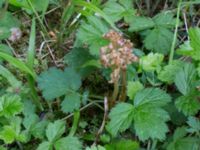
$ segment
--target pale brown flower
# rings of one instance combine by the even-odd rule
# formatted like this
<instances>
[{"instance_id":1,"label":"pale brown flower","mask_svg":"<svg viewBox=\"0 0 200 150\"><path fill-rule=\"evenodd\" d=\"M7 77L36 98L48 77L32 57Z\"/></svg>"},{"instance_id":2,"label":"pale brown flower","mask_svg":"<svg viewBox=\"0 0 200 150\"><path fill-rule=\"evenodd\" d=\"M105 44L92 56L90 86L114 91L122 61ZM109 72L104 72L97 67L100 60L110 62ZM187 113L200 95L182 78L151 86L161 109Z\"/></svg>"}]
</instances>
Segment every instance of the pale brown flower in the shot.
<instances>
[{"instance_id":1,"label":"pale brown flower","mask_svg":"<svg viewBox=\"0 0 200 150\"><path fill-rule=\"evenodd\" d=\"M119 33L112 30L110 32L106 33L103 37L111 42L106 46L102 47L100 50L100 56L102 65L107 68L111 68L112 70L110 83L113 83L118 81L120 77L120 71L127 68L127 65L132 64L130 63L138 61L138 58L132 53L133 45L130 40L124 39L122 35L122 34Z\"/></svg>"}]
</instances>

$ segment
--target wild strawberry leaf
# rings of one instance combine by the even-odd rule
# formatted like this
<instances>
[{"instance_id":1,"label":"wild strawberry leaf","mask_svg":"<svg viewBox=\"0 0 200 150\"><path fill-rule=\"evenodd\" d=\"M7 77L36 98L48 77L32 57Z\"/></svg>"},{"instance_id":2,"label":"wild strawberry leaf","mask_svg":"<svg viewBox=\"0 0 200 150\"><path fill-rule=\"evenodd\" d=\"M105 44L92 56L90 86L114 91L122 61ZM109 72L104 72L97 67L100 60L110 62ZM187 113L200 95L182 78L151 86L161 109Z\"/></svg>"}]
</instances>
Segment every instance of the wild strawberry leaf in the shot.
<instances>
[{"instance_id":1,"label":"wild strawberry leaf","mask_svg":"<svg viewBox=\"0 0 200 150\"><path fill-rule=\"evenodd\" d=\"M39 145L37 149L38 150L52 150L53 149L53 145L49 142L47 141L45 141L40 144Z\"/></svg>"},{"instance_id":2,"label":"wild strawberry leaf","mask_svg":"<svg viewBox=\"0 0 200 150\"><path fill-rule=\"evenodd\" d=\"M145 47L149 50L160 53L164 54L168 54L170 50L173 38L173 34L169 29L159 26L150 31L149 32L146 36L143 42L144 42Z\"/></svg>"},{"instance_id":3,"label":"wild strawberry leaf","mask_svg":"<svg viewBox=\"0 0 200 150\"><path fill-rule=\"evenodd\" d=\"M69 53L65 55L64 60L65 63L76 70L77 70L77 71L82 77L86 77L88 75L93 71L94 71L94 67L88 66L83 66L87 63L93 60L96 60L95 57L90 54L88 49L82 48L73 48Z\"/></svg>"},{"instance_id":4,"label":"wild strawberry leaf","mask_svg":"<svg viewBox=\"0 0 200 150\"><path fill-rule=\"evenodd\" d=\"M178 60L174 60L173 62L165 66L164 67L159 73L158 75L158 79L164 82L168 82L166 83L170 84L173 82L174 82L176 74L180 71L184 64L184 62Z\"/></svg>"},{"instance_id":5,"label":"wild strawberry leaf","mask_svg":"<svg viewBox=\"0 0 200 150\"><path fill-rule=\"evenodd\" d=\"M77 137L67 136L69 137L66 137L62 138L57 141L56 141L55 145L55 149L58 150L82 150L82 144Z\"/></svg>"},{"instance_id":6,"label":"wild strawberry leaf","mask_svg":"<svg viewBox=\"0 0 200 150\"><path fill-rule=\"evenodd\" d=\"M66 94L65 98L61 104L61 107L63 108L61 108L63 112L67 113L71 112L70 113L74 111L79 109L81 102L80 98L80 94L75 92L71 93Z\"/></svg>"},{"instance_id":7,"label":"wild strawberry leaf","mask_svg":"<svg viewBox=\"0 0 200 150\"><path fill-rule=\"evenodd\" d=\"M149 105L153 107L160 107L164 106L171 101L171 97L164 91L158 88L148 88L144 89L138 92L135 97L134 102L134 106L137 107L145 105Z\"/></svg>"},{"instance_id":8,"label":"wild strawberry leaf","mask_svg":"<svg viewBox=\"0 0 200 150\"><path fill-rule=\"evenodd\" d=\"M167 133L168 129L166 123L170 118L167 112L161 107L165 106L169 101L170 103L171 98L168 94L161 90L157 88L148 88L146 89L140 90L136 95L134 101L134 105L133 105L126 103L120 103L112 109L109 115L109 116L111 120L108 124L107 126L107 130L113 135L111 136L116 136L118 132L120 132L124 131L129 128L132 124L133 122L136 132L136 133L140 140L144 141L150 138L155 139L164 140L165 138L165 134Z\"/></svg>"},{"instance_id":9,"label":"wild strawberry leaf","mask_svg":"<svg viewBox=\"0 0 200 150\"><path fill-rule=\"evenodd\" d=\"M170 119L168 113L164 110L163 109L158 107L148 106L148 104L144 105L137 107L134 116L134 126L137 134L140 140L144 141L150 138L153 139L155 139L164 140L166 136L165 135L168 131L168 126L167 128L166 121L168 121Z\"/></svg>"},{"instance_id":10,"label":"wild strawberry leaf","mask_svg":"<svg viewBox=\"0 0 200 150\"><path fill-rule=\"evenodd\" d=\"M187 129L187 132L192 133L196 133L197 135L200 131L200 122L199 118L194 117L190 116L188 119L187 124L191 127Z\"/></svg>"},{"instance_id":11,"label":"wild strawberry leaf","mask_svg":"<svg viewBox=\"0 0 200 150\"><path fill-rule=\"evenodd\" d=\"M184 127L180 128L177 128L175 132L173 137L173 141L169 143L168 147L167 145L167 150L199 150L200 146L199 141L199 139L194 137L185 137L187 133L186 132L186 128Z\"/></svg>"},{"instance_id":12,"label":"wild strawberry leaf","mask_svg":"<svg viewBox=\"0 0 200 150\"><path fill-rule=\"evenodd\" d=\"M10 119L9 120L10 124L8 125L4 125L1 131L0 132L0 139L1 139L7 144L9 144L15 141L24 142L26 141L26 138L24 133L22 132L21 131L21 125L22 119L18 117L14 117Z\"/></svg>"},{"instance_id":13,"label":"wild strawberry leaf","mask_svg":"<svg viewBox=\"0 0 200 150\"><path fill-rule=\"evenodd\" d=\"M0 97L0 116L4 116L8 118L17 115L15 114L20 114L18 113L22 112L23 108L23 103L22 105L21 98L19 96L15 95L4 95Z\"/></svg>"},{"instance_id":14,"label":"wild strawberry leaf","mask_svg":"<svg viewBox=\"0 0 200 150\"><path fill-rule=\"evenodd\" d=\"M175 84L179 91L184 95L186 95L195 88L196 88L194 83L196 80L196 75L197 75L194 65L190 63L185 63L183 67L179 70L180 71L176 73L175 80Z\"/></svg>"},{"instance_id":15,"label":"wild strawberry leaf","mask_svg":"<svg viewBox=\"0 0 200 150\"><path fill-rule=\"evenodd\" d=\"M86 147L86 150L107 150L105 148L99 145L95 146L94 145L90 147Z\"/></svg>"},{"instance_id":16,"label":"wild strawberry leaf","mask_svg":"<svg viewBox=\"0 0 200 150\"><path fill-rule=\"evenodd\" d=\"M164 57L162 54L157 53L153 54L155 53L149 53L148 55L144 56L141 57L139 61L140 69L146 71L150 72L153 71L159 71L161 68L161 66L160 66L163 61Z\"/></svg>"},{"instance_id":17,"label":"wild strawberry leaf","mask_svg":"<svg viewBox=\"0 0 200 150\"><path fill-rule=\"evenodd\" d=\"M178 110L182 112L187 116L194 115L200 110L200 103L198 99L199 96L198 93L194 92L195 93L190 93L186 95L178 97L175 102L175 104Z\"/></svg>"},{"instance_id":18,"label":"wild strawberry leaf","mask_svg":"<svg viewBox=\"0 0 200 150\"><path fill-rule=\"evenodd\" d=\"M198 27L194 28L190 28L189 30L189 33L190 41L187 41L178 48L180 49L177 49L177 53L181 55L189 56L193 58L195 60L200 60L200 43L199 45L200 37L200 28L196 28Z\"/></svg>"},{"instance_id":19,"label":"wild strawberry leaf","mask_svg":"<svg viewBox=\"0 0 200 150\"><path fill-rule=\"evenodd\" d=\"M112 142L112 143L105 146L106 148L106 150L108 149L109 150L137 150L139 149L139 145L136 141L124 139L120 140L118 140L114 142Z\"/></svg>"},{"instance_id":20,"label":"wild strawberry leaf","mask_svg":"<svg viewBox=\"0 0 200 150\"><path fill-rule=\"evenodd\" d=\"M166 105L171 99L169 95L163 91L157 88L148 88L138 92L135 97L134 104L135 109L134 118L134 124L136 132L140 140L144 141L148 139L148 138L164 140L165 139L165 135L168 130L168 128L165 122L169 120L170 119L168 114L162 107Z\"/></svg>"},{"instance_id":21,"label":"wild strawberry leaf","mask_svg":"<svg viewBox=\"0 0 200 150\"><path fill-rule=\"evenodd\" d=\"M127 87L127 94L129 98L133 100L133 99L138 91L142 90L144 88L142 84L138 81L129 81Z\"/></svg>"},{"instance_id":22,"label":"wild strawberry leaf","mask_svg":"<svg viewBox=\"0 0 200 150\"><path fill-rule=\"evenodd\" d=\"M141 17L137 16L133 18L131 23L130 24L129 31L134 32L141 31L147 29L152 28L156 25L155 24L151 18L147 17Z\"/></svg>"},{"instance_id":23,"label":"wild strawberry leaf","mask_svg":"<svg viewBox=\"0 0 200 150\"><path fill-rule=\"evenodd\" d=\"M107 128L107 130L113 135L111 136L116 136L118 132L120 132L124 131L129 128L132 123L133 119L134 112L134 108L133 105L126 103L120 103L114 107L111 111L109 115L109 118L112 120L108 123Z\"/></svg>"},{"instance_id":24,"label":"wild strawberry leaf","mask_svg":"<svg viewBox=\"0 0 200 150\"><path fill-rule=\"evenodd\" d=\"M65 94L70 91L75 91L79 89L81 85L81 79L79 75L71 68L65 68L65 70L63 71L59 69L55 68L50 68L49 70L45 71L39 75L38 80L38 86L41 91L42 89L42 93L45 99L48 100L52 100Z\"/></svg>"},{"instance_id":25,"label":"wild strawberry leaf","mask_svg":"<svg viewBox=\"0 0 200 150\"><path fill-rule=\"evenodd\" d=\"M53 123L49 123L46 130L46 135L48 139L48 141L52 142L52 143L59 139L65 131L65 122L60 120L57 120Z\"/></svg>"},{"instance_id":26,"label":"wild strawberry leaf","mask_svg":"<svg viewBox=\"0 0 200 150\"><path fill-rule=\"evenodd\" d=\"M123 17L127 23L128 22L129 22L131 17L132 18L135 14L137 12L133 9L132 4L129 0L119 1L119 2L118 4L116 0L109 0L109 1L105 3L103 11L106 13L113 22L116 22L122 19Z\"/></svg>"},{"instance_id":27,"label":"wild strawberry leaf","mask_svg":"<svg viewBox=\"0 0 200 150\"><path fill-rule=\"evenodd\" d=\"M82 22L82 23L78 31L77 36L77 40L81 42L81 44L87 44L89 46L90 52L93 55L99 55L99 51L100 47L105 46L108 42L108 41L102 38L104 34L108 32L109 28L108 27L100 18L92 16L91 16L87 18L87 21Z\"/></svg>"},{"instance_id":28,"label":"wild strawberry leaf","mask_svg":"<svg viewBox=\"0 0 200 150\"><path fill-rule=\"evenodd\" d=\"M170 11L164 11L160 13L153 17L153 21L154 21L156 25L164 27L169 28L175 27L176 23L176 18L174 18L174 14Z\"/></svg>"}]
</instances>

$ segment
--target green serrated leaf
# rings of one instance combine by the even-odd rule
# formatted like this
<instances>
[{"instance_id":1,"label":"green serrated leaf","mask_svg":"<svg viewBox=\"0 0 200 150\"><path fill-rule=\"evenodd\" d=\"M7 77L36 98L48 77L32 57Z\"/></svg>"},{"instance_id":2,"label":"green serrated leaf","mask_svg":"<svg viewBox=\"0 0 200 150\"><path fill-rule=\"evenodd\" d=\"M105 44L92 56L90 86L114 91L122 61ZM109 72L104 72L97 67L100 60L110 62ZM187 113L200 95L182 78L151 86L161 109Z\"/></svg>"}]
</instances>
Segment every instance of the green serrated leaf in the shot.
<instances>
[{"instance_id":1,"label":"green serrated leaf","mask_svg":"<svg viewBox=\"0 0 200 150\"><path fill-rule=\"evenodd\" d=\"M177 128L175 132L173 137L173 141L167 146L167 150L199 150L200 146L199 139L194 137L185 137L187 133L186 132L186 128L184 127L180 128Z\"/></svg>"},{"instance_id":2,"label":"green serrated leaf","mask_svg":"<svg viewBox=\"0 0 200 150\"><path fill-rule=\"evenodd\" d=\"M157 88L148 88L138 92L135 97L134 104L135 109L134 118L134 124L136 132L140 140L144 141L148 139L148 138L164 140L165 139L165 135L168 130L168 128L165 122L169 120L170 119L168 113L163 109L161 107L165 106L171 99L169 95L163 91Z\"/></svg>"},{"instance_id":3,"label":"green serrated leaf","mask_svg":"<svg viewBox=\"0 0 200 150\"><path fill-rule=\"evenodd\" d=\"M44 142L43 142L38 146L37 150L53 150L53 147L51 143L46 141Z\"/></svg>"},{"instance_id":4,"label":"green serrated leaf","mask_svg":"<svg viewBox=\"0 0 200 150\"><path fill-rule=\"evenodd\" d=\"M198 118L190 116L188 119L187 124L191 127L187 129L187 132L191 133L195 133L199 134L200 132L200 120Z\"/></svg>"},{"instance_id":5,"label":"green serrated leaf","mask_svg":"<svg viewBox=\"0 0 200 150\"><path fill-rule=\"evenodd\" d=\"M108 44L108 41L102 38L104 34L108 32L109 29L105 23L100 19L97 17L91 16L89 16L87 22L82 22L82 23L79 29L77 34L77 38L82 44L86 44L89 45L91 55L99 55L99 51L100 47L104 46Z\"/></svg>"},{"instance_id":6,"label":"green serrated leaf","mask_svg":"<svg viewBox=\"0 0 200 150\"><path fill-rule=\"evenodd\" d=\"M145 105L149 105L153 107L160 107L164 106L169 102L171 101L171 97L164 91L160 89L156 88L148 88L144 89L138 92L135 97L134 102L134 106L137 107Z\"/></svg>"},{"instance_id":7,"label":"green serrated leaf","mask_svg":"<svg viewBox=\"0 0 200 150\"><path fill-rule=\"evenodd\" d=\"M190 41L183 42L185 43L183 44L182 44L176 52L181 55L189 56L193 58L195 60L200 60L200 43L199 45L200 37L200 28L196 28L198 27L194 28L190 28L189 30L189 33Z\"/></svg>"},{"instance_id":8,"label":"green serrated leaf","mask_svg":"<svg viewBox=\"0 0 200 150\"><path fill-rule=\"evenodd\" d=\"M11 33L9 28L5 27L1 27L0 25L0 40L6 39L6 38L10 37Z\"/></svg>"},{"instance_id":9,"label":"green serrated leaf","mask_svg":"<svg viewBox=\"0 0 200 150\"><path fill-rule=\"evenodd\" d=\"M170 84L173 82L174 82L176 74L180 71L184 64L184 62L178 60L174 60L173 62L165 66L164 66L163 70L160 71L158 75L158 79L164 82L168 82L166 83Z\"/></svg>"},{"instance_id":10,"label":"green serrated leaf","mask_svg":"<svg viewBox=\"0 0 200 150\"><path fill-rule=\"evenodd\" d=\"M112 120L108 123L107 128L107 130L113 135L111 136L116 136L118 132L122 132L129 128L132 123L133 119L134 112L134 108L133 105L126 103L120 103L114 107L111 111L109 115L109 118Z\"/></svg>"},{"instance_id":11,"label":"green serrated leaf","mask_svg":"<svg viewBox=\"0 0 200 150\"><path fill-rule=\"evenodd\" d=\"M81 85L81 79L79 75L71 68L66 68L63 73L63 71L59 69L55 68L50 68L50 69L42 73L38 78L38 85L39 87L42 91L43 95L46 100L52 100L65 94L70 91L74 91L78 90Z\"/></svg>"},{"instance_id":12,"label":"green serrated leaf","mask_svg":"<svg viewBox=\"0 0 200 150\"><path fill-rule=\"evenodd\" d=\"M9 30L13 27L19 27L20 25L20 24L19 20L12 15L13 14L9 12L5 12L3 15L3 16L0 17L0 28L3 27L5 27L9 29Z\"/></svg>"},{"instance_id":13,"label":"green serrated leaf","mask_svg":"<svg viewBox=\"0 0 200 150\"><path fill-rule=\"evenodd\" d=\"M21 131L21 125L22 119L18 117L13 117L15 118L12 118L8 121L10 121L10 125L7 125L3 126L3 130L0 131L0 139L5 140L3 141L7 144L9 144L15 141L16 139L16 141L25 142L26 138L25 140L25 133L24 135Z\"/></svg>"},{"instance_id":14,"label":"green serrated leaf","mask_svg":"<svg viewBox=\"0 0 200 150\"><path fill-rule=\"evenodd\" d=\"M77 70L77 71L82 77L86 77L88 75L94 70L94 68L86 66L82 66L92 60L94 60L94 57L90 54L88 49L80 48L73 48L66 56L65 54L64 61L65 63L76 70Z\"/></svg>"},{"instance_id":15,"label":"green serrated leaf","mask_svg":"<svg viewBox=\"0 0 200 150\"><path fill-rule=\"evenodd\" d=\"M63 112L67 113L71 112L70 113L78 109L79 109L81 103L81 99L79 98L81 98L79 93L78 93L72 92L74 93L70 93L66 94L65 98L61 104L61 107L63 108L61 108Z\"/></svg>"},{"instance_id":16,"label":"green serrated leaf","mask_svg":"<svg viewBox=\"0 0 200 150\"><path fill-rule=\"evenodd\" d=\"M148 72L155 71L155 70L159 71L161 67L160 66L164 58L165 57L161 54L157 53L153 54L154 53L150 53L146 56L141 57L139 63L141 70L148 71Z\"/></svg>"},{"instance_id":17,"label":"green serrated leaf","mask_svg":"<svg viewBox=\"0 0 200 150\"><path fill-rule=\"evenodd\" d=\"M162 109L146 105L144 105L137 108L134 115L134 126L137 134L140 140L144 141L150 138L155 139L164 140L166 136L164 135L168 132L168 128L165 122L169 120L170 119L168 113Z\"/></svg>"},{"instance_id":18,"label":"green serrated leaf","mask_svg":"<svg viewBox=\"0 0 200 150\"><path fill-rule=\"evenodd\" d=\"M60 138L61 136L65 131L65 122L60 120L58 120L53 123L49 123L46 130L46 135L48 139L50 142L54 142Z\"/></svg>"},{"instance_id":19,"label":"green serrated leaf","mask_svg":"<svg viewBox=\"0 0 200 150\"><path fill-rule=\"evenodd\" d=\"M153 19L156 25L164 27L169 28L175 27L176 23L176 18L174 18L174 14L170 11L164 11L160 13L153 17Z\"/></svg>"},{"instance_id":20,"label":"green serrated leaf","mask_svg":"<svg viewBox=\"0 0 200 150\"><path fill-rule=\"evenodd\" d=\"M77 137L67 136L69 137L62 138L57 141L56 141L55 145L55 149L58 150L82 150L82 144Z\"/></svg>"},{"instance_id":21,"label":"green serrated leaf","mask_svg":"<svg viewBox=\"0 0 200 150\"><path fill-rule=\"evenodd\" d=\"M25 101L24 102L24 106L23 113L26 117L27 116L31 115L35 113L36 107L32 102L33 101L27 100Z\"/></svg>"},{"instance_id":22,"label":"green serrated leaf","mask_svg":"<svg viewBox=\"0 0 200 150\"><path fill-rule=\"evenodd\" d=\"M196 76L197 75L196 72L194 65L190 63L185 63L183 67L180 70L180 71L176 73L175 80L175 84L178 89L183 95L186 95L191 92L190 91L194 89L194 85L193 83L195 82Z\"/></svg>"},{"instance_id":23,"label":"green serrated leaf","mask_svg":"<svg viewBox=\"0 0 200 150\"><path fill-rule=\"evenodd\" d=\"M173 33L169 30L167 28L161 27L157 27L150 31L150 33L145 37L144 41L144 44L147 49L152 51L164 54L168 54L169 53L173 38Z\"/></svg>"},{"instance_id":24,"label":"green serrated leaf","mask_svg":"<svg viewBox=\"0 0 200 150\"><path fill-rule=\"evenodd\" d=\"M156 25L155 24L151 18L145 17L134 17L130 23L129 31L134 32L141 31L147 29L152 28Z\"/></svg>"},{"instance_id":25,"label":"green serrated leaf","mask_svg":"<svg viewBox=\"0 0 200 150\"><path fill-rule=\"evenodd\" d=\"M109 0L105 5L103 10L110 18L113 22L116 22L122 19L123 17L127 23L128 21L129 23L130 18L134 16L135 15L135 11L131 5L130 1L125 0L122 2L118 3L114 0Z\"/></svg>"},{"instance_id":26,"label":"green serrated leaf","mask_svg":"<svg viewBox=\"0 0 200 150\"><path fill-rule=\"evenodd\" d=\"M43 140L45 136L45 130L48 124L48 121L44 120L43 120L39 122L34 126L33 127L31 130L31 134L36 138L41 139Z\"/></svg>"},{"instance_id":27,"label":"green serrated leaf","mask_svg":"<svg viewBox=\"0 0 200 150\"><path fill-rule=\"evenodd\" d=\"M139 150L139 145L136 141L121 139L123 140L116 141L112 143L105 146L106 148L106 150Z\"/></svg>"},{"instance_id":28,"label":"green serrated leaf","mask_svg":"<svg viewBox=\"0 0 200 150\"><path fill-rule=\"evenodd\" d=\"M192 93L190 94L178 97L175 102L175 104L178 110L182 112L187 116L194 115L200 110L200 102L198 101L198 97L197 93Z\"/></svg>"},{"instance_id":29,"label":"green serrated leaf","mask_svg":"<svg viewBox=\"0 0 200 150\"><path fill-rule=\"evenodd\" d=\"M20 114L18 113L22 112L23 108L23 104L21 102L21 98L19 96L15 95L5 95L1 97L0 98L0 116L4 116L8 118L17 115L15 114Z\"/></svg>"},{"instance_id":30,"label":"green serrated leaf","mask_svg":"<svg viewBox=\"0 0 200 150\"><path fill-rule=\"evenodd\" d=\"M138 81L129 81L127 87L127 94L130 99L133 100L133 99L138 91L142 90L144 88L142 84Z\"/></svg>"},{"instance_id":31,"label":"green serrated leaf","mask_svg":"<svg viewBox=\"0 0 200 150\"><path fill-rule=\"evenodd\" d=\"M86 147L86 150L107 150L105 148L99 145L97 146Z\"/></svg>"}]
</instances>

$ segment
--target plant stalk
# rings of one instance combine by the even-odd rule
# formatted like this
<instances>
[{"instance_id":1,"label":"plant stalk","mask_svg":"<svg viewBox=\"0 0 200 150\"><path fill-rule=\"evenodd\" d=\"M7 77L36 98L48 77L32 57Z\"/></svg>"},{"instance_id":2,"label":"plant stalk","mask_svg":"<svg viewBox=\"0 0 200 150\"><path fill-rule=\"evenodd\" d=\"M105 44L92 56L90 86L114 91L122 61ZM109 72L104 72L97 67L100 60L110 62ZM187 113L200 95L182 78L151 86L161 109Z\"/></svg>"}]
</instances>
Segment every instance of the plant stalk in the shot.
<instances>
[{"instance_id":1,"label":"plant stalk","mask_svg":"<svg viewBox=\"0 0 200 150\"><path fill-rule=\"evenodd\" d=\"M177 11L176 20L175 31L174 32L173 41L171 47L169 59L169 64L173 61L174 53L176 42L177 35L179 23L180 21L179 22L180 12L182 0L179 0Z\"/></svg>"},{"instance_id":2,"label":"plant stalk","mask_svg":"<svg viewBox=\"0 0 200 150\"><path fill-rule=\"evenodd\" d=\"M127 84L127 79L126 74L127 76L126 71L126 69L122 70L122 84L121 97L120 99L123 103L126 99L126 94L127 86L126 88Z\"/></svg>"},{"instance_id":3,"label":"plant stalk","mask_svg":"<svg viewBox=\"0 0 200 150\"><path fill-rule=\"evenodd\" d=\"M78 127L79 120L80 116L80 111L75 111L74 114L73 124L71 129L69 135L72 136L75 134Z\"/></svg>"},{"instance_id":4,"label":"plant stalk","mask_svg":"<svg viewBox=\"0 0 200 150\"><path fill-rule=\"evenodd\" d=\"M112 107L115 103L119 92L119 87L118 82L117 80L114 84L114 89L112 99L111 105Z\"/></svg>"}]
</instances>

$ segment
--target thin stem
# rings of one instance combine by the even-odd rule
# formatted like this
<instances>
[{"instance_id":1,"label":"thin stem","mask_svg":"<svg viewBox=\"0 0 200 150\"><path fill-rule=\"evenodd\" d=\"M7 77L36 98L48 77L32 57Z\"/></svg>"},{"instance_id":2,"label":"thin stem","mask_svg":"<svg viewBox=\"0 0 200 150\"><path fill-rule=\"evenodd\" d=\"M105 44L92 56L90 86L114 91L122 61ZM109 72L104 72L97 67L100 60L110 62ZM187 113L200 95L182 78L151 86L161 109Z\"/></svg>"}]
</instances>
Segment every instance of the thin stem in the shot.
<instances>
[{"instance_id":1,"label":"thin stem","mask_svg":"<svg viewBox=\"0 0 200 150\"><path fill-rule=\"evenodd\" d=\"M151 150L156 150L157 141L158 140L154 139L151 147Z\"/></svg>"},{"instance_id":2,"label":"thin stem","mask_svg":"<svg viewBox=\"0 0 200 150\"><path fill-rule=\"evenodd\" d=\"M117 80L114 84L114 89L112 99L111 106L115 104L119 91L119 87L118 82Z\"/></svg>"},{"instance_id":3,"label":"thin stem","mask_svg":"<svg viewBox=\"0 0 200 150\"><path fill-rule=\"evenodd\" d=\"M33 101L40 110L43 111L44 109L40 101L40 99L35 88L35 83L33 78L29 75L28 74L27 78L29 86L31 90L31 94Z\"/></svg>"},{"instance_id":4,"label":"thin stem","mask_svg":"<svg viewBox=\"0 0 200 150\"><path fill-rule=\"evenodd\" d=\"M125 69L123 70L122 71L122 85L121 96L121 100L123 103L126 99L126 93L127 87L126 89L127 83L126 74L127 76L126 71L126 69Z\"/></svg>"},{"instance_id":5,"label":"thin stem","mask_svg":"<svg viewBox=\"0 0 200 150\"><path fill-rule=\"evenodd\" d=\"M71 136L73 136L76 132L78 126L80 115L80 111L75 111L74 114L73 124L69 134Z\"/></svg>"},{"instance_id":6,"label":"thin stem","mask_svg":"<svg viewBox=\"0 0 200 150\"><path fill-rule=\"evenodd\" d=\"M176 42L177 35L179 23L180 22L179 19L180 15L180 11L182 0L179 0L177 12L176 21L175 29L174 34L173 41L171 47L169 59L169 63L171 63L173 61L174 53Z\"/></svg>"}]
</instances>

